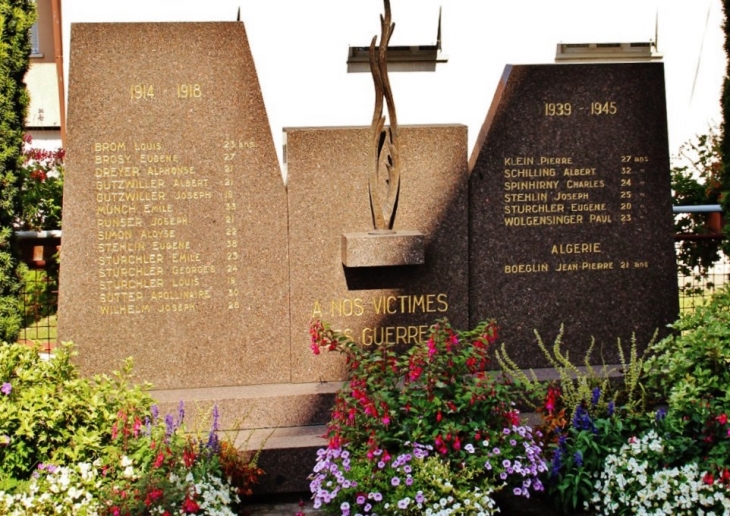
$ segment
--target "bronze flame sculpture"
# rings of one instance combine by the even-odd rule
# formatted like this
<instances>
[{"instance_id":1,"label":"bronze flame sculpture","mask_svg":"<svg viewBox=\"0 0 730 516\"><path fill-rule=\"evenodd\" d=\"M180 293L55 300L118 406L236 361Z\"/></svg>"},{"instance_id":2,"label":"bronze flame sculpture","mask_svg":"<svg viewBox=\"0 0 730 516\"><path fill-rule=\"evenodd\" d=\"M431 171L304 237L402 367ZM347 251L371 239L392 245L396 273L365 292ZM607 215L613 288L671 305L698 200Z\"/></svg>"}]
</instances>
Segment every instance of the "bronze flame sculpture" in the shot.
<instances>
[{"instance_id":1,"label":"bronze flame sculpture","mask_svg":"<svg viewBox=\"0 0 730 516\"><path fill-rule=\"evenodd\" d=\"M375 88L375 105L372 122L372 138L371 171L368 178L370 198L374 227L377 232L389 232L393 227L400 186L399 142L396 110L388 78L387 61L387 47L396 23L391 23L390 0L384 0L385 8L385 16L381 15L381 39L376 51L377 34L372 40L369 48L370 66ZM383 115L384 99L388 109L389 127L385 127L385 116Z\"/></svg>"}]
</instances>

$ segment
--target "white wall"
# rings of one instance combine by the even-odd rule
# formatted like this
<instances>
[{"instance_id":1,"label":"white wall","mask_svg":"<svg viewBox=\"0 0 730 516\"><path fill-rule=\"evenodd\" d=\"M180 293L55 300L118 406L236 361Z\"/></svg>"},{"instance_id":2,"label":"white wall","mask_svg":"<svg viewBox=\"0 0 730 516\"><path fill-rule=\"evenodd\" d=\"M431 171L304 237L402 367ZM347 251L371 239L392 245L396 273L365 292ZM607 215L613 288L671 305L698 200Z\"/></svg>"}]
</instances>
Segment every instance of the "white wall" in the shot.
<instances>
[{"instance_id":1,"label":"white wall","mask_svg":"<svg viewBox=\"0 0 730 516\"><path fill-rule=\"evenodd\" d=\"M664 55L671 150L673 154L683 142L721 120L719 102L724 66L721 0L472 0L391 0L396 29L391 44L422 44L435 42L439 4L443 7L442 32L443 49L450 59L432 72L390 73L400 124L463 123L469 127L469 148L473 145L491 101L497 83L505 64L553 63L557 42L585 43L647 41L654 38L657 15L659 22L659 51ZM348 45L367 46L372 36L380 33L379 16L383 9L382 0L126 0L116 3L93 0L63 0L64 60L68 71L70 23L83 22L184 21L235 21L239 6L247 31L280 160L283 127L369 125L373 106L372 80L368 73L347 73L346 59Z\"/></svg>"}]
</instances>

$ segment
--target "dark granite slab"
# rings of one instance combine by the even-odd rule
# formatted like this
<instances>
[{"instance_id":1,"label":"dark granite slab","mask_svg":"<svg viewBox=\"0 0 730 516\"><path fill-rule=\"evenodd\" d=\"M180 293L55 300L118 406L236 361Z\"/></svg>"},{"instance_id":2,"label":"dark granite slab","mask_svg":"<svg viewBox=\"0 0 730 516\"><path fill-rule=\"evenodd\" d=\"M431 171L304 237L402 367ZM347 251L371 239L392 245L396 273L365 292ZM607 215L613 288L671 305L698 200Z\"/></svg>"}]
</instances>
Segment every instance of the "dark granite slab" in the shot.
<instances>
[{"instance_id":1,"label":"dark granite slab","mask_svg":"<svg viewBox=\"0 0 730 516\"><path fill-rule=\"evenodd\" d=\"M470 323L493 317L499 321L509 352L523 368L548 365L537 348L533 330L537 329L550 346L563 323L565 327L564 344L574 362L581 362L592 338L597 339L593 362L617 363L616 338L627 344L635 333L639 345L644 347L656 329L666 335L666 327L679 314L672 220L663 64L659 63L605 64L507 66L470 160Z\"/></svg>"}]
</instances>

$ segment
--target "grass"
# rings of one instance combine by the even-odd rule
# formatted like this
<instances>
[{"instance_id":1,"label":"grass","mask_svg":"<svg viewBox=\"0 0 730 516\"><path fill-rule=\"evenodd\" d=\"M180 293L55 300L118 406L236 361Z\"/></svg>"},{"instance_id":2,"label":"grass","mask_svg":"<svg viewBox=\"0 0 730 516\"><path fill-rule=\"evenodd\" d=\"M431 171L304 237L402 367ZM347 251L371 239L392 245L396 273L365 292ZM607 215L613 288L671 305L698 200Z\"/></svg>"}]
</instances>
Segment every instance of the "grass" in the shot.
<instances>
[{"instance_id":1,"label":"grass","mask_svg":"<svg viewBox=\"0 0 730 516\"><path fill-rule=\"evenodd\" d=\"M45 348L49 348L56 344L57 336L57 317L55 314L44 318L21 330L18 338L18 342L23 343L37 343Z\"/></svg>"}]
</instances>

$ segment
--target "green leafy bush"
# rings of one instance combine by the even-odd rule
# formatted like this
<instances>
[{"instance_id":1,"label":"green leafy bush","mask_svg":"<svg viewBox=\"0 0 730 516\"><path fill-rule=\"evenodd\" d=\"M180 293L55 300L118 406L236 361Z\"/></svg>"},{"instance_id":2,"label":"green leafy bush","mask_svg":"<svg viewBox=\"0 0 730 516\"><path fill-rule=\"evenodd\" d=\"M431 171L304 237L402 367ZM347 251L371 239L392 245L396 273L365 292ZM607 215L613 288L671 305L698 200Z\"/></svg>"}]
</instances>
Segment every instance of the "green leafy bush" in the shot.
<instances>
[{"instance_id":1,"label":"green leafy bush","mask_svg":"<svg viewBox=\"0 0 730 516\"><path fill-rule=\"evenodd\" d=\"M0 490L19 480L27 480L39 463L68 464L80 462L91 462L99 456L103 449L111 444L110 430L121 410L136 414L147 413L154 400L139 386L132 386L130 380L131 362L127 362L122 370L111 377L102 375L89 379L79 377L78 371L71 361L72 351L68 345L58 347L53 360L43 360L36 350L20 344L0 345L0 382L3 392L0 396L0 438L5 444L0 447Z\"/></svg>"},{"instance_id":2,"label":"green leafy bush","mask_svg":"<svg viewBox=\"0 0 730 516\"><path fill-rule=\"evenodd\" d=\"M217 407L213 407L211 430L200 435L188 433L184 425L184 407L181 403L176 415L161 415L143 386L131 385L131 363L111 377L102 375L82 379L72 362L70 345L63 345L48 361L40 359L38 350L15 344L0 346L0 514L18 515L85 514L133 515L162 514L210 514L233 515L240 496L249 495L253 484L262 472L257 466L258 452L252 455L237 450L230 441L219 441Z\"/></svg>"},{"instance_id":3,"label":"green leafy bush","mask_svg":"<svg viewBox=\"0 0 730 516\"><path fill-rule=\"evenodd\" d=\"M655 397L667 401L666 425L677 451L675 460L696 461L712 465L720 472L730 469L730 426L727 421L730 410L730 285L726 285L715 294L707 305L696 308L694 312L683 315L672 327L677 333L660 341L649 350L655 355L645 363L646 382Z\"/></svg>"},{"instance_id":4,"label":"green leafy bush","mask_svg":"<svg viewBox=\"0 0 730 516\"><path fill-rule=\"evenodd\" d=\"M587 507L599 514L663 514L695 514L713 509L728 510L727 489L730 485L730 338L730 289L724 287L708 304L674 323L675 334L649 345L645 359L639 358L633 349L627 364L622 355L624 383L604 382L590 372L584 374L554 347L552 364L560 373L561 383L542 386L510 369L520 380L515 383L519 389L525 384L533 397L544 392L543 405L536 408L542 417L541 427L550 439L551 464L549 479L545 481L548 491L565 514L573 514ZM604 386L614 389L612 394L603 393ZM608 398L608 406L600 403Z\"/></svg>"},{"instance_id":5,"label":"green leafy bush","mask_svg":"<svg viewBox=\"0 0 730 516\"><path fill-rule=\"evenodd\" d=\"M36 19L36 5L32 0L0 0L0 85L0 341L14 342L21 327L21 308L18 296L22 286L22 279L17 270L19 261L15 251L13 225L19 209L19 192L21 180L17 172L20 164L24 121L29 99L24 80L28 68L31 49L29 31Z\"/></svg>"}]
</instances>

